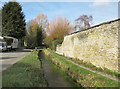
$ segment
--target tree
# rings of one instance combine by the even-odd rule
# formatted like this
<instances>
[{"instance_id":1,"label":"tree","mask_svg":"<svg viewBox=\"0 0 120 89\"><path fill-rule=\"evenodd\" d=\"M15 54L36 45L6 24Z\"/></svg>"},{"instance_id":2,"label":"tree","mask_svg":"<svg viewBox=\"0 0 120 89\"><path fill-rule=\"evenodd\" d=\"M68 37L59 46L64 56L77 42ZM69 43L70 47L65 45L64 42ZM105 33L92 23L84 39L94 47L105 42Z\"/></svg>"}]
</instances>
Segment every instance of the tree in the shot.
<instances>
[{"instance_id":1,"label":"tree","mask_svg":"<svg viewBox=\"0 0 120 89\"><path fill-rule=\"evenodd\" d=\"M36 32L36 38L37 46L41 46L42 44L43 38L43 34L42 30L43 32L42 27L37 27Z\"/></svg>"},{"instance_id":2,"label":"tree","mask_svg":"<svg viewBox=\"0 0 120 89\"><path fill-rule=\"evenodd\" d=\"M50 38L51 36L51 39L63 39L65 35L69 34L72 30L72 26L70 24L69 20L66 18L59 17L54 19L53 19L49 24L47 28L46 33Z\"/></svg>"},{"instance_id":3,"label":"tree","mask_svg":"<svg viewBox=\"0 0 120 89\"><path fill-rule=\"evenodd\" d=\"M36 41L36 34L33 30L32 32L32 26L30 26L25 37L25 42L28 48L33 48L37 46Z\"/></svg>"},{"instance_id":4,"label":"tree","mask_svg":"<svg viewBox=\"0 0 120 89\"><path fill-rule=\"evenodd\" d=\"M54 18L48 25L46 31L46 39L44 41L48 46L49 44L49 48L50 46L51 48L53 44L50 43L54 43L55 46L52 47L57 47L56 46L57 44L61 44L63 40L65 35L69 34L69 33L73 31L71 30L73 30L71 25L70 24L69 20L67 18L57 17L58 18ZM53 41L55 42L52 42Z\"/></svg>"},{"instance_id":5,"label":"tree","mask_svg":"<svg viewBox=\"0 0 120 89\"><path fill-rule=\"evenodd\" d=\"M24 20L25 17L22 11L22 7L20 6L18 2L9 2L5 4L2 8L2 35L6 36L10 36L20 39L24 37L26 32L25 31L25 27L26 23L25 22L25 18Z\"/></svg>"},{"instance_id":6,"label":"tree","mask_svg":"<svg viewBox=\"0 0 120 89\"><path fill-rule=\"evenodd\" d=\"M48 20L46 15L42 13L41 13L37 15L35 19L34 19L32 24L33 24L32 30L33 28L33 30L36 29L36 25L40 26L38 27L43 27L41 28L45 31L47 27L48 23Z\"/></svg>"},{"instance_id":7,"label":"tree","mask_svg":"<svg viewBox=\"0 0 120 89\"><path fill-rule=\"evenodd\" d=\"M38 15L37 16L35 19L28 22L27 22L26 26L27 34L25 38L25 42L27 43L28 48L33 48L39 46L43 45L42 44L43 38L44 38L45 30L47 26L47 16L41 13Z\"/></svg>"},{"instance_id":8,"label":"tree","mask_svg":"<svg viewBox=\"0 0 120 89\"><path fill-rule=\"evenodd\" d=\"M80 17L75 20L75 29L78 30L76 29L80 30L83 30L90 27L91 26L93 17L92 16L82 15Z\"/></svg>"},{"instance_id":9,"label":"tree","mask_svg":"<svg viewBox=\"0 0 120 89\"><path fill-rule=\"evenodd\" d=\"M29 20L31 21L26 22L26 31L27 31L31 28L32 24L32 21L34 20Z\"/></svg>"},{"instance_id":10,"label":"tree","mask_svg":"<svg viewBox=\"0 0 120 89\"><path fill-rule=\"evenodd\" d=\"M38 46L42 45L42 42L45 37L45 33L48 23L48 21L47 16L41 13L39 14L38 14L34 20L32 22L32 30L36 32L36 35L37 39L36 37L37 41Z\"/></svg>"}]
</instances>

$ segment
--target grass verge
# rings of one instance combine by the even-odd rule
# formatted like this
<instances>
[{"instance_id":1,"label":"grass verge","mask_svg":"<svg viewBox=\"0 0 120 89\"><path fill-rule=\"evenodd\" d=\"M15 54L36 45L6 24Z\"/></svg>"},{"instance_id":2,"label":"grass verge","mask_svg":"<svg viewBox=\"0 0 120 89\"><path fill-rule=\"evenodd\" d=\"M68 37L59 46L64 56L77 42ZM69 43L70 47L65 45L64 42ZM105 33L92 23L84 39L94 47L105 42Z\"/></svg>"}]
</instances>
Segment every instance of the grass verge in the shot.
<instances>
[{"instance_id":1,"label":"grass verge","mask_svg":"<svg viewBox=\"0 0 120 89\"><path fill-rule=\"evenodd\" d=\"M81 85L84 87L118 87L118 82L115 81L107 78L103 76L97 74L85 69L73 64L72 63L65 60L60 57L56 56L57 55L53 53L49 53L48 57L52 60L55 65L56 65L70 77L71 77L72 80Z\"/></svg>"},{"instance_id":2,"label":"grass verge","mask_svg":"<svg viewBox=\"0 0 120 89\"><path fill-rule=\"evenodd\" d=\"M3 89L5 87L43 87L47 86L45 81L44 78L42 70L40 66L41 66L37 56L36 57L37 51L33 50L35 51L31 54L23 58L23 59L16 63L11 67L6 70L5 70L1 73L3 74L2 78L3 82L2 80L3 84L2 82Z\"/></svg>"},{"instance_id":3,"label":"grass verge","mask_svg":"<svg viewBox=\"0 0 120 89\"><path fill-rule=\"evenodd\" d=\"M55 53L57 55L68 59L69 60L70 60L76 63L91 69L97 71L102 72L106 74L110 75L117 78L120 78L120 74L114 71L109 70L108 68L104 68L102 69L101 67L97 67L91 63L83 62L84 61L76 58L66 57L66 56ZM49 51L51 51L50 48Z\"/></svg>"}]
</instances>

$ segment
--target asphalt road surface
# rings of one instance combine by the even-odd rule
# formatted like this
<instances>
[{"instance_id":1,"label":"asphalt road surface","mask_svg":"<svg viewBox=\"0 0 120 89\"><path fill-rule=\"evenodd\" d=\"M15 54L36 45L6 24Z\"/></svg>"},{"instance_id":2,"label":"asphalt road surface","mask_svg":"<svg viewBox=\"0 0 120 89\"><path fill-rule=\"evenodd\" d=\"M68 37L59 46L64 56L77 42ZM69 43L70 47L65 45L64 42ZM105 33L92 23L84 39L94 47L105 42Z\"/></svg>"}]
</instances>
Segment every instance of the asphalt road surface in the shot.
<instances>
[{"instance_id":1,"label":"asphalt road surface","mask_svg":"<svg viewBox=\"0 0 120 89\"><path fill-rule=\"evenodd\" d=\"M27 55L28 55L32 52L31 51L30 49L17 49L16 51L4 52L0 53L0 71L4 70L11 66L13 64L20 60Z\"/></svg>"}]
</instances>

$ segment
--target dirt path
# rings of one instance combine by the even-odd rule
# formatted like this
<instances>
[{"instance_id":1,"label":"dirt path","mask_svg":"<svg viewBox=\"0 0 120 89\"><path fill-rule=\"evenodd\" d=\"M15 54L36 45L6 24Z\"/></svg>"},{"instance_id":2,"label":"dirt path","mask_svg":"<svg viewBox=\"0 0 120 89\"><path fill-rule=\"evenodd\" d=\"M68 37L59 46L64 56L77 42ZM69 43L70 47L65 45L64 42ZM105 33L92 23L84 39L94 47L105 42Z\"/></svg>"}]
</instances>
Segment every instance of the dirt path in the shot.
<instances>
[{"instance_id":1,"label":"dirt path","mask_svg":"<svg viewBox=\"0 0 120 89\"><path fill-rule=\"evenodd\" d=\"M61 59L65 59L65 60L70 62L78 66L88 70L95 73L103 76L116 81L119 82L120 82L120 79L117 78L103 73L101 72L96 71L92 70L91 69L78 64L64 57L57 55L56 56L63 58Z\"/></svg>"}]
</instances>

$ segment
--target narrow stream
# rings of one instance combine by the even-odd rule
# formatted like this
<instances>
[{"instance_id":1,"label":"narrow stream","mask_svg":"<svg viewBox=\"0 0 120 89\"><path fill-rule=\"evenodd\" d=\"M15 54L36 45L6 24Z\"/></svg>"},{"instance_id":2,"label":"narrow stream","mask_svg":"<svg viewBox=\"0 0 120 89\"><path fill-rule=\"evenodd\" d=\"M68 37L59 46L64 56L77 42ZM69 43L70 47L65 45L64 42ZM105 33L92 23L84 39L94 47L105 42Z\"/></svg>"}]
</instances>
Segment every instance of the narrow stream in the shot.
<instances>
[{"instance_id":1,"label":"narrow stream","mask_svg":"<svg viewBox=\"0 0 120 89\"><path fill-rule=\"evenodd\" d=\"M67 79L59 72L60 71L53 67L53 66L51 61L46 59L44 53L41 51L39 51L39 60L41 61L44 74L44 76L46 80L48 83L48 87L73 87L72 84L69 83L69 81L67 81Z\"/></svg>"}]
</instances>

